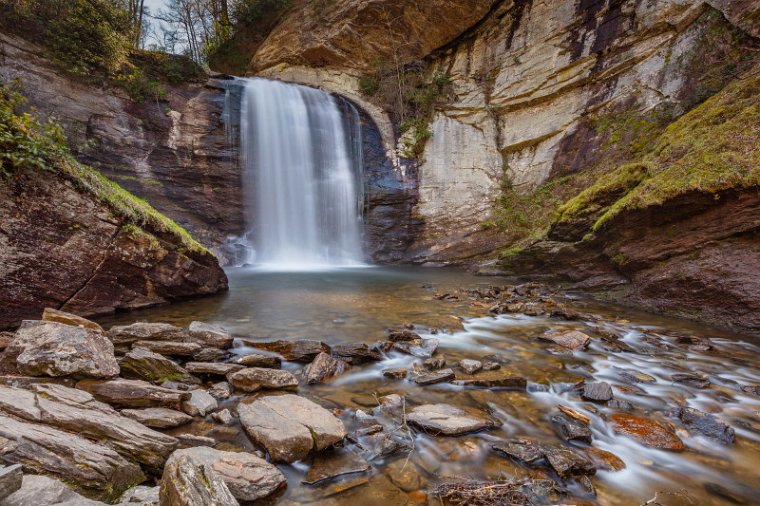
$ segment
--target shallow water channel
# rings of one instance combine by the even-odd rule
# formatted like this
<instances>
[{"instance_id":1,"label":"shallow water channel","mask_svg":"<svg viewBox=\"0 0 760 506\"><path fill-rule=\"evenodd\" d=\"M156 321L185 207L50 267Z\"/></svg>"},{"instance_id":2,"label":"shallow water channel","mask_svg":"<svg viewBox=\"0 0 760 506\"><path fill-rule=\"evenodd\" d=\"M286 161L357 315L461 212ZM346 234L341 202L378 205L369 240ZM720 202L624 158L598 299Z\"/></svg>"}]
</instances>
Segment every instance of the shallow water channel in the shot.
<instances>
[{"instance_id":1,"label":"shallow water channel","mask_svg":"<svg viewBox=\"0 0 760 506\"><path fill-rule=\"evenodd\" d=\"M574 409L591 419L592 446L616 454L625 464L623 471L598 470L591 480L596 492L595 497L573 479L566 483L575 496L599 505L639 505L658 494L661 504L760 504L760 397L747 386L760 385L760 338L572 297L569 305L584 316L577 320L520 314L488 315L489 302L467 294L467 289L509 285L507 279L478 277L457 270L413 268L365 268L319 272L281 273L239 268L229 271L230 291L225 295L104 318L99 321L106 326L143 320L186 325L195 319L221 325L237 336L258 340L307 338L320 340L330 345L348 342L371 343L383 339L387 328L411 323L422 337L439 339L437 355L451 364L465 358L500 361L502 370L474 375L510 374L527 378L527 390L472 388L444 383L426 386L382 376L385 368L412 367L423 359L391 351L382 362L358 365L324 385L301 385L297 393L336 411L350 433L371 423L400 427L401 421L378 411L378 398L390 394L405 396L404 411L425 403L444 403L486 411L501 423L496 429L458 437L438 437L415 429L410 451L370 460L371 469L312 487L302 483L312 461L279 466L288 477L288 489L268 502L280 504L306 503L343 505L442 504L432 491L439 482L554 476L548 469L528 467L493 451L492 446L510 438L525 437L556 445L565 445L550 421L559 404ZM684 451L674 452L650 448L612 430L607 418L617 412L644 416L669 426L687 447ZM728 445L692 429L672 413L680 407L692 407L711 414L735 429L736 441ZM239 425L222 426L207 420L174 430L210 436L218 440L220 449L255 449ZM560 331L578 329L593 338L587 350L572 353L535 338L549 331ZM615 403L586 402L575 391L563 392L562 385L581 381L611 383ZM710 385L674 382L673 374L702 373ZM237 343L236 354L252 353L256 350ZM296 372L304 365L284 362L283 368ZM223 405L232 408L243 399L237 395Z\"/></svg>"}]
</instances>

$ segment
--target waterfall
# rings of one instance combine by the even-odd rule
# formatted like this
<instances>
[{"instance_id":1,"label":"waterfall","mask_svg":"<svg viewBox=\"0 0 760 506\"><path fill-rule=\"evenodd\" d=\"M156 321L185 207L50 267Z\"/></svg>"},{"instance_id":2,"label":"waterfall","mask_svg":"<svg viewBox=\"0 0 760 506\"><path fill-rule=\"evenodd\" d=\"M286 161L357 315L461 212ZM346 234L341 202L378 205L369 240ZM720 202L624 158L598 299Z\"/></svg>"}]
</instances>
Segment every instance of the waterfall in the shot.
<instances>
[{"instance_id":1,"label":"waterfall","mask_svg":"<svg viewBox=\"0 0 760 506\"><path fill-rule=\"evenodd\" d=\"M361 139L356 109L325 92L308 87L263 79L244 79L240 120L240 134L249 247L248 263L285 270L363 265L361 242L361 198L362 194Z\"/></svg>"}]
</instances>

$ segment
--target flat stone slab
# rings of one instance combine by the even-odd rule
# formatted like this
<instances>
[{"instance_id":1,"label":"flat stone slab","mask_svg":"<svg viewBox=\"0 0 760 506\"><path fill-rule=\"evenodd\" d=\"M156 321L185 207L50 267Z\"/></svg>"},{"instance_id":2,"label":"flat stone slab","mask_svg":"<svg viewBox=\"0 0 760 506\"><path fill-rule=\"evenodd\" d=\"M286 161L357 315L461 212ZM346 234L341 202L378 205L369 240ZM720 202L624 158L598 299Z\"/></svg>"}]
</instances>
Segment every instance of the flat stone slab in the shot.
<instances>
[{"instance_id":1,"label":"flat stone slab","mask_svg":"<svg viewBox=\"0 0 760 506\"><path fill-rule=\"evenodd\" d=\"M20 489L22 485L23 473L22 467L19 463L13 465L0 467L0 503L5 498Z\"/></svg>"},{"instance_id":2,"label":"flat stone slab","mask_svg":"<svg viewBox=\"0 0 760 506\"><path fill-rule=\"evenodd\" d=\"M145 348L155 353L158 353L164 355L181 357L192 356L203 348L200 344L191 342L163 341L138 341L133 344L133 347L140 347Z\"/></svg>"},{"instance_id":3,"label":"flat stone slab","mask_svg":"<svg viewBox=\"0 0 760 506\"><path fill-rule=\"evenodd\" d=\"M205 416L209 413L218 408L218 401L205 390L201 389L197 389L190 392L190 398L182 403L182 410L189 415L194 416Z\"/></svg>"},{"instance_id":4,"label":"flat stone slab","mask_svg":"<svg viewBox=\"0 0 760 506\"><path fill-rule=\"evenodd\" d=\"M350 474L365 473L371 468L365 459L354 453L348 450L331 452L326 455L320 455L315 458L311 467L302 481L302 483L309 485L318 485Z\"/></svg>"},{"instance_id":5,"label":"flat stone slab","mask_svg":"<svg viewBox=\"0 0 760 506\"><path fill-rule=\"evenodd\" d=\"M122 326L112 326L107 333L108 336L114 344L131 344L138 341L148 340L151 341L186 341L188 336L184 330L176 326L164 323L155 323L137 322L130 325Z\"/></svg>"},{"instance_id":6,"label":"flat stone slab","mask_svg":"<svg viewBox=\"0 0 760 506\"><path fill-rule=\"evenodd\" d=\"M448 404L429 404L416 407L407 415L407 422L435 435L454 436L491 429L497 426L498 422L485 414L472 411L467 411Z\"/></svg>"},{"instance_id":7,"label":"flat stone slab","mask_svg":"<svg viewBox=\"0 0 760 506\"><path fill-rule=\"evenodd\" d=\"M473 378L456 379L453 384L461 386L479 388L498 388L520 390L525 390L527 387L527 380L523 377L504 374L485 374L485 373Z\"/></svg>"},{"instance_id":8,"label":"flat stone slab","mask_svg":"<svg viewBox=\"0 0 760 506\"><path fill-rule=\"evenodd\" d=\"M202 322L194 321L188 327L189 340L210 347L222 349L227 349L231 347L233 342L233 336L223 328L218 326L207 324Z\"/></svg>"},{"instance_id":9,"label":"flat stone slab","mask_svg":"<svg viewBox=\"0 0 760 506\"><path fill-rule=\"evenodd\" d=\"M679 451L683 451L685 446L681 439L669 428L659 421L639 416L623 413L611 414L608 419L615 433L626 435L634 439L643 445L664 450Z\"/></svg>"},{"instance_id":10,"label":"flat stone slab","mask_svg":"<svg viewBox=\"0 0 760 506\"><path fill-rule=\"evenodd\" d=\"M185 365L185 369L189 372L193 374L211 375L224 376L241 370L246 368L242 365L231 363L207 362L187 362Z\"/></svg>"},{"instance_id":11,"label":"flat stone slab","mask_svg":"<svg viewBox=\"0 0 760 506\"><path fill-rule=\"evenodd\" d=\"M420 385L429 385L452 381L455 377L455 372L451 369L443 369L436 371L422 373L413 378L415 382Z\"/></svg>"},{"instance_id":12,"label":"flat stone slab","mask_svg":"<svg viewBox=\"0 0 760 506\"><path fill-rule=\"evenodd\" d=\"M89 392L97 399L103 402L121 407L132 408L157 407L164 407L172 409L179 409L182 402L190 398L190 392L171 389L153 385L144 381L134 380L117 379L108 381L85 380L77 383L75 388Z\"/></svg>"},{"instance_id":13,"label":"flat stone slab","mask_svg":"<svg viewBox=\"0 0 760 506\"><path fill-rule=\"evenodd\" d=\"M278 396L268 396L257 399L251 403L239 403L238 408L239 418L246 431L256 443L266 448L273 460L281 462L292 462L303 459L312 451L323 450L343 440L346 435L344 424L329 411L313 402L296 395L289 394Z\"/></svg>"},{"instance_id":14,"label":"flat stone slab","mask_svg":"<svg viewBox=\"0 0 760 506\"><path fill-rule=\"evenodd\" d=\"M266 342L261 342L245 340L246 345L278 354L288 361L292 361L306 363L311 362L321 352L329 353L330 349L328 345L320 341L312 340L285 340Z\"/></svg>"},{"instance_id":15,"label":"flat stone slab","mask_svg":"<svg viewBox=\"0 0 760 506\"><path fill-rule=\"evenodd\" d=\"M253 354L243 355L233 359L233 363L248 367L272 368L277 369L281 368L282 359L278 356L273 354L269 355L254 353Z\"/></svg>"},{"instance_id":16,"label":"flat stone slab","mask_svg":"<svg viewBox=\"0 0 760 506\"><path fill-rule=\"evenodd\" d=\"M148 427L164 429L177 427L192 422L193 417L180 411L164 408L148 408L144 409L125 409L121 411L122 415L137 421Z\"/></svg>"},{"instance_id":17,"label":"flat stone slab","mask_svg":"<svg viewBox=\"0 0 760 506\"><path fill-rule=\"evenodd\" d=\"M262 389L292 389L298 387L298 380L292 373L282 370L266 368L246 368L226 376L229 382L235 389L247 392L255 392Z\"/></svg>"},{"instance_id":18,"label":"flat stone slab","mask_svg":"<svg viewBox=\"0 0 760 506\"><path fill-rule=\"evenodd\" d=\"M28 474L23 477L20 489L0 502L4 506L41 506L45 505L78 506L108 506L103 502L89 499L79 494L61 481L47 476Z\"/></svg>"},{"instance_id":19,"label":"flat stone slab","mask_svg":"<svg viewBox=\"0 0 760 506\"><path fill-rule=\"evenodd\" d=\"M187 370L176 363L162 355L141 347L135 347L124 355L120 362L123 377L134 379L141 379L158 382L168 380L189 383L199 383L200 381L191 375Z\"/></svg>"},{"instance_id":20,"label":"flat stone slab","mask_svg":"<svg viewBox=\"0 0 760 506\"><path fill-rule=\"evenodd\" d=\"M305 367L302 373L302 377L307 384L325 383L331 378L342 373L351 366L343 360L337 359L324 352L317 355L313 361Z\"/></svg>"},{"instance_id":21,"label":"flat stone slab","mask_svg":"<svg viewBox=\"0 0 760 506\"><path fill-rule=\"evenodd\" d=\"M104 329L98 324L92 321L77 315L52 308L44 308L42 316L42 320L56 322L77 327L81 327L86 328L100 332L104 332Z\"/></svg>"},{"instance_id":22,"label":"flat stone slab","mask_svg":"<svg viewBox=\"0 0 760 506\"><path fill-rule=\"evenodd\" d=\"M549 333L538 337L538 339L545 341L549 341L568 349L572 351L580 351L585 349L591 343L591 338L583 332L572 330L558 333Z\"/></svg>"}]
</instances>

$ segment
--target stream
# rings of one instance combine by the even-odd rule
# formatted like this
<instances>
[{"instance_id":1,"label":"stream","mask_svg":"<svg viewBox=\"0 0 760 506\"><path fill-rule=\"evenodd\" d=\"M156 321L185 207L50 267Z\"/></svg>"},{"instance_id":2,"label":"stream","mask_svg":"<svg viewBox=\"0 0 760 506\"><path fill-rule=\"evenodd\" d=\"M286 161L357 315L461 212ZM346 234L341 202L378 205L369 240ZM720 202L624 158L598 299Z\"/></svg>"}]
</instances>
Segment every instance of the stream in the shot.
<instances>
[{"instance_id":1,"label":"stream","mask_svg":"<svg viewBox=\"0 0 760 506\"><path fill-rule=\"evenodd\" d=\"M234 335L254 341L281 339L316 339L331 345L352 342L372 343L384 339L386 329L406 324L422 337L440 341L435 357L445 359L448 367L463 359L498 362L502 369L473 375L509 374L527 379L525 389L477 388L444 383L422 386L411 380L384 377L383 369L420 367L423 359L390 350L382 361L354 366L325 384L299 386L298 393L337 413L350 434L377 423L413 435L407 449L386 457L369 458L370 469L313 485L302 484L312 461L277 466L288 476L287 490L267 501L273 504L442 504L433 492L437 484L453 481L556 477L543 466L532 467L492 450L493 446L512 438L529 438L546 444L588 446L584 443L562 441L550 419L561 405L590 420L593 447L612 453L624 462L624 470L598 470L591 480L595 493L580 481L567 480L568 490L592 504L611 505L643 504L659 492L658 501L668 505L757 504L760 497L757 468L760 464L759 336L738 333L618 307L567 294L563 296L564 305L580 315L575 319L512 312L493 316L488 313L494 301L467 290L510 285L510 279L477 277L458 270L409 267L371 267L290 273L242 268L229 269L230 291L225 295L101 318L104 327L141 321L165 322L183 326L195 320L221 325ZM403 412L421 404L444 403L486 411L500 424L494 429L457 437L436 436L414 428L399 427L399 419L378 408L379 399L392 393L404 397ZM644 416L672 429L686 448L675 453L648 447L627 436L614 433L607 418L617 412ZM239 424L219 426L208 419L175 430L215 438L219 449L255 449ZM686 407L698 409L733 427L736 435L733 445L710 437L682 422L674 411ZM592 337L587 349L574 352L535 338L549 332L578 330ZM614 402L588 402L571 386L581 381L610 383ZM237 339L235 354L253 353L257 350ZM296 373L303 365L285 361L282 367ZM233 408L245 395L228 399L222 407ZM686 380L674 381L677 374L687 374ZM463 371L453 366L459 379Z\"/></svg>"}]
</instances>

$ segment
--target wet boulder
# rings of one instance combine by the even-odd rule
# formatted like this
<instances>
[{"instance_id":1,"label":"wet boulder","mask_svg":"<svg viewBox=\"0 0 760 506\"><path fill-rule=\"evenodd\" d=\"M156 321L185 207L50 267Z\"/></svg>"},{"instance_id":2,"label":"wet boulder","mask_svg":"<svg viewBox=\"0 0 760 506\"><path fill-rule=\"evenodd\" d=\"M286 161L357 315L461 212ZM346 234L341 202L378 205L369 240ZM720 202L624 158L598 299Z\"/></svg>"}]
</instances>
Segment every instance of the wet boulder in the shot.
<instances>
[{"instance_id":1,"label":"wet boulder","mask_svg":"<svg viewBox=\"0 0 760 506\"><path fill-rule=\"evenodd\" d=\"M146 408L144 409L122 409L121 414L138 422L148 427L154 428L165 429L178 427L189 423L193 420L192 416L180 411L164 408Z\"/></svg>"},{"instance_id":2,"label":"wet boulder","mask_svg":"<svg viewBox=\"0 0 760 506\"><path fill-rule=\"evenodd\" d=\"M468 411L448 404L429 404L415 407L407 416L407 422L429 433L437 435L454 436L491 429L499 425L497 421L486 414L472 410Z\"/></svg>"},{"instance_id":3,"label":"wet boulder","mask_svg":"<svg viewBox=\"0 0 760 506\"><path fill-rule=\"evenodd\" d=\"M552 342L558 345L573 351L581 351L587 348L591 341L590 337L582 332L573 330L571 331L547 333L537 338L541 340Z\"/></svg>"},{"instance_id":4,"label":"wet boulder","mask_svg":"<svg viewBox=\"0 0 760 506\"><path fill-rule=\"evenodd\" d=\"M482 369L483 365L481 361L468 359L464 359L459 362L459 368L466 374L470 375L474 374Z\"/></svg>"},{"instance_id":5,"label":"wet boulder","mask_svg":"<svg viewBox=\"0 0 760 506\"><path fill-rule=\"evenodd\" d=\"M107 333L108 336L115 345L130 345L138 341L187 341L187 335L184 330L176 326L164 323L157 323L137 322L132 324L123 326L112 326Z\"/></svg>"},{"instance_id":6,"label":"wet boulder","mask_svg":"<svg viewBox=\"0 0 760 506\"><path fill-rule=\"evenodd\" d=\"M691 373L676 373L671 376L671 380L674 382L684 384L691 387L701 389L708 388L711 384L710 379L706 376L701 374Z\"/></svg>"},{"instance_id":7,"label":"wet boulder","mask_svg":"<svg viewBox=\"0 0 760 506\"><path fill-rule=\"evenodd\" d=\"M184 401L181 406L183 411L189 415L194 416L205 416L218 408L217 400L205 390L197 389L190 392L190 398Z\"/></svg>"},{"instance_id":8,"label":"wet boulder","mask_svg":"<svg viewBox=\"0 0 760 506\"><path fill-rule=\"evenodd\" d=\"M661 422L640 416L624 413L616 413L609 416L609 421L613 429L616 433L625 435L632 438L641 444L658 449L674 451L683 451L685 446L681 439L668 427Z\"/></svg>"},{"instance_id":9,"label":"wet boulder","mask_svg":"<svg viewBox=\"0 0 760 506\"><path fill-rule=\"evenodd\" d=\"M539 443L530 439L516 438L494 445L492 448L496 453L504 455L524 464L531 465L539 463L544 457L543 446Z\"/></svg>"},{"instance_id":10,"label":"wet boulder","mask_svg":"<svg viewBox=\"0 0 760 506\"><path fill-rule=\"evenodd\" d=\"M387 340L394 342L412 342L421 340L421 336L413 331L406 329L396 329L388 332Z\"/></svg>"},{"instance_id":11,"label":"wet boulder","mask_svg":"<svg viewBox=\"0 0 760 506\"><path fill-rule=\"evenodd\" d=\"M110 378L119 374L119 367L115 357L113 345L101 332L82 327L76 327L56 322L34 321L24 321L16 333L14 339L8 346L4 352L5 359L11 360L15 357L16 367L20 373L32 376L51 376L55 377L68 376L98 378Z\"/></svg>"},{"instance_id":12,"label":"wet boulder","mask_svg":"<svg viewBox=\"0 0 760 506\"><path fill-rule=\"evenodd\" d=\"M429 358L433 356L437 350L439 343L439 339L417 339L412 341L406 341L394 342L392 346L393 350L420 358Z\"/></svg>"},{"instance_id":13,"label":"wet boulder","mask_svg":"<svg viewBox=\"0 0 760 506\"><path fill-rule=\"evenodd\" d=\"M246 340L243 342L248 346L279 354L283 358L288 361L292 361L304 363L310 363L320 353L330 353L330 347L323 342L312 340L296 340L288 341L284 340L269 342L261 342Z\"/></svg>"},{"instance_id":14,"label":"wet boulder","mask_svg":"<svg viewBox=\"0 0 760 506\"><path fill-rule=\"evenodd\" d=\"M612 399L613 395L611 386L605 382L595 382L591 383L586 383L583 385L583 389L580 396L585 400L596 402L606 402Z\"/></svg>"},{"instance_id":15,"label":"wet boulder","mask_svg":"<svg viewBox=\"0 0 760 506\"><path fill-rule=\"evenodd\" d=\"M239 504L218 472L214 470L213 466L205 461L197 458L186 450L177 450L167 461L162 477L159 494L161 504L175 506L238 506Z\"/></svg>"},{"instance_id":16,"label":"wet boulder","mask_svg":"<svg viewBox=\"0 0 760 506\"><path fill-rule=\"evenodd\" d=\"M90 393L98 400L116 406L128 408L163 407L173 409L179 409L182 402L190 398L190 394L188 392L156 386L144 381L136 380L117 379L108 381L84 380L77 383L76 388Z\"/></svg>"},{"instance_id":17,"label":"wet boulder","mask_svg":"<svg viewBox=\"0 0 760 506\"><path fill-rule=\"evenodd\" d=\"M551 416L551 421L557 434L565 441L579 441L591 444L592 439L592 433L589 426L563 413L558 413Z\"/></svg>"},{"instance_id":18,"label":"wet boulder","mask_svg":"<svg viewBox=\"0 0 760 506\"><path fill-rule=\"evenodd\" d=\"M561 478L566 479L572 476L589 476L596 474L596 469L592 461L579 451L571 448L555 446L546 446L543 451L545 457L549 465Z\"/></svg>"},{"instance_id":19,"label":"wet boulder","mask_svg":"<svg viewBox=\"0 0 760 506\"><path fill-rule=\"evenodd\" d=\"M187 383L200 383L200 381L189 373L186 369L180 366L175 362L157 353L155 353L145 348L136 347L127 353L122 358L119 363L122 371L122 376L129 379L140 379L155 382L169 380Z\"/></svg>"},{"instance_id":20,"label":"wet boulder","mask_svg":"<svg viewBox=\"0 0 760 506\"><path fill-rule=\"evenodd\" d=\"M207 347L222 349L227 349L231 347L233 342L233 336L221 327L208 324L202 322L194 321L189 326L187 331L190 341L195 342Z\"/></svg>"},{"instance_id":21,"label":"wet boulder","mask_svg":"<svg viewBox=\"0 0 760 506\"><path fill-rule=\"evenodd\" d=\"M350 364L355 365L383 360L383 355L376 350L370 350L366 343L346 343L332 346L331 351L332 355L344 360Z\"/></svg>"},{"instance_id":22,"label":"wet boulder","mask_svg":"<svg viewBox=\"0 0 760 506\"><path fill-rule=\"evenodd\" d=\"M242 403L238 405L239 418L246 431L253 440L267 450L275 462L292 462L305 458L310 452L323 450L342 441L347 434L342 421L335 417L331 412L309 400L292 394L261 397L250 403Z\"/></svg>"},{"instance_id":23,"label":"wet boulder","mask_svg":"<svg viewBox=\"0 0 760 506\"><path fill-rule=\"evenodd\" d=\"M733 444L735 441L735 430L728 425L722 422L712 414L706 413L693 408L686 407L679 409L678 416L682 423L690 429L695 430L711 438L716 439L726 444Z\"/></svg>"},{"instance_id":24,"label":"wet boulder","mask_svg":"<svg viewBox=\"0 0 760 506\"><path fill-rule=\"evenodd\" d=\"M426 372L417 374L414 378L415 382L420 385L429 385L452 381L455 377L455 372L451 369L442 369L436 371Z\"/></svg>"},{"instance_id":25,"label":"wet boulder","mask_svg":"<svg viewBox=\"0 0 760 506\"><path fill-rule=\"evenodd\" d=\"M302 374L303 379L308 384L324 383L331 378L344 372L350 365L345 361L336 359L327 353L319 353L312 362L303 369Z\"/></svg>"},{"instance_id":26,"label":"wet boulder","mask_svg":"<svg viewBox=\"0 0 760 506\"><path fill-rule=\"evenodd\" d=\"M60 323L72 326L85 328L99 332L104 332L104 329L98 324L92 321L77 315L51 308L44 308L41 320Z\"/></svg>"},{"instance_id":27,"label":"wet boulder","mask_svg":"<svg viewBox=\"0 0 760 506\"><path fill-rule=\"evenodd\" d=\"M370 466L366 460L349 450L336 450L325 454L316 456L313 463L302 482L313 486L328 482L345 476L369 472Z\"/></svg>"},{"instance_id":28,"label":"wet boulder","mask_svg":"<svg viewBox=\"0 0 760 506\"><path fill-rule=\"evenodd\" d=\"M264 368L246 368L228 375L227 378L229 382L235 389L246 392L255 392L262 389L294 389L298 387L298 380L292 373L283 370Z\"/></svg>"},{"instance_id":29,"label":"wet boulder","mask_svg":"<svg viewBox=\"0 0 760 506\"><path fill-rule=\"evenodd\" d=\"M591 461L597 469L608 471L620 471L626 467L625 462L613 453L597 448L589 446L581 449L584 453Z\"/></svg>"}]
</instances>

